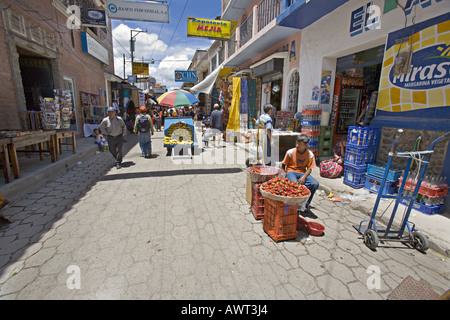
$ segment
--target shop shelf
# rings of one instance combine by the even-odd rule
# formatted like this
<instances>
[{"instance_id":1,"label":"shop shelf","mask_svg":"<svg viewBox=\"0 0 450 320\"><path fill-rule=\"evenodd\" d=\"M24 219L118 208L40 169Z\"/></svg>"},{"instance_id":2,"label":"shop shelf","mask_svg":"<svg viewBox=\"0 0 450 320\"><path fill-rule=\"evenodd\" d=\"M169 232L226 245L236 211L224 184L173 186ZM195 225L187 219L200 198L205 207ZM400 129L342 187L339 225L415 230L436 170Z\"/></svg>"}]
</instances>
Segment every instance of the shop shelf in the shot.
<instances>
[{"instance_id":1,"label":"shop shelf","mask_svg":"<svg viewBox=\"0 0 450 320\"><path fill-rule=\"evenodd\" d=\"M367 173L371 175L376 177L383 178L384 176L386 165L379 163L371 163L373 164L368 164ZM396 181L401 177L403 170L396 168L391 167L387 176L387 180L394 181Z\"/></svg>"},{"instance_id":2,"label":"shop shelf","mask_svg":"<svg viewBox=\"0 0 450 320\"><path fill-rule=\"evenodd\" d=\"M294 239L297 237L297 229L298 205L293 205L285 204L282 202L273 200L269 198L265 198L265 203L263 225L263 230L276 242Z\"/></svg>"},{"instance_id":3,"label":"shop shelf","mask_svg":"<svg viewBox=\"0 0 450 320\"><path fill-rule=\"evenodd\" d=\"M350 126L348 130L347 146L369 146L377 147L381 134L380 129L375 127L370 127Z\"/></svg>"},{"instance_id":4,"label":"shop shelf","mask_svg":"<svg viewBox=\"0 0 450 320\"><path fill-rule=\"evenodd\" d=\"M413 208L414 209L423 213L427 215L431 215L440 214L444 213L444 205L432 206L427 206L418 202L414 201ZM410 201L406 199L402 199L401 202L403 205L408 206Z\"/></svg>"},{"instance_id":5,"label":"shop shelf","mask_svg":"<svg viewBox=\"0 0 450 320\"><path fill-rule=\"evenodd\" d=\"M377 150L375 147L371 147L349 146L348 144L345 153L345 163L347 164L360 166L361 165L367 165L376 161Z\"/></svg>"},{"instance_id":6,"label":"shop shelf","mask_svg":"<svg viewBox=\"0 0 450 320\"><path fill-rule=\"evenodd\" d=\"M365 175L367 168L367 166L354 166L347 164L345 164L344 169L344 173L343 180L344 184L348 185L356 189L363 188L365 184Z\"/></svg>"},{"instance_id":7,"label":"shop shelf","mask_svg":"<svg viewBox=\"0 0 450 320\"><path fill-rule=\"evenodd\" d=\"M257 183L252 183L252 194L251 207L253 215L256 220L260 220L264 218L264 211L265 199L261 194L260 189L259 189L261 184Z\"/></svg>"},{"instance_id":8,"label":"shop shelf","mask_svg":"<svg viewBox=\"0 0 450 320\"><path fill-rule=\"evenodd\" d=\"M372 176L366 173L365 180L364 188L369 191L373 193L378 193L381 187L382 178L377 178L379 177ZM395 194L398 192L397 183L396 181L386 181L384 186L383 187L382 195L390 195Z\"/></svg>"}]
</instances>

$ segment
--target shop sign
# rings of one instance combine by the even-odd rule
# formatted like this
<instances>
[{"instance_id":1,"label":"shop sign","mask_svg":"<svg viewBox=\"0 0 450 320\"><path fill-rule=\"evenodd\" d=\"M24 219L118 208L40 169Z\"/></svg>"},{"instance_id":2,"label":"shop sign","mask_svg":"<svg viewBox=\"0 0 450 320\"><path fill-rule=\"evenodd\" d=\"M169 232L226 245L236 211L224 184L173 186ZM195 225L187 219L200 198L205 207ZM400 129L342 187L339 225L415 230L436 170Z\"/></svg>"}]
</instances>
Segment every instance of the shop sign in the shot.
<instances>
[{"instance_id":1,"label":"shop sign","mask_svg":"<svg viewBox=\"0 0 450 320\"><path fill-rule=\"evenodd\" d=\"M232 21L214 20L189 17L187 19L187 37L198 37L203 38L214 39L229 40L231 36Z\"/></svg>"},{"instance_id":2,"label":"shop sign","mask_svg":"<svg viewBox=\"0 0 450 320\"><path fill-rule=\"evenodd\" d=\"M106 18L106 14L105 10L93 9L88 9L88 11L87 16L84 17L82 22L83 26L90 27L94 27L105 28L107 27Z\"/></svg>"},{"instance_id":3,"label":"shop sign","mask_svg":"<svg viewBox=\"0 0 450 320\"><path fill-rule=\"evenodd\" d=\"M107 0L107 13L111 19L142 21L152 22L169 23L169 9L167 4L143 2L132 1L112 0Z\"/></svg>"},{"instance_id":4,"label":"shop sign","mask_svg":"<svg viewBox=\"0 0 450 320\"><path fill-rule=\"evenodd\" d=\"M176 70L175 73L175 82L197 82L197 72L195 71L180 71Z\"/></svg>"},{"instance_id":5,"label":"shop sign","mask_svg":"<svg viewBox=\"0 0 450 320\"><path fill-rule=\"evenodd\" d=\"M342 78L341 85L344 86L353 86L360 87L364 86L364 79L362 78Z\"/></svg>"},{"instance_id":6,"label":"shop sign","mask_svg":"<svg viewBox=\"0 0 450 320\"><path fill-rule=\"evenodd\" d=\"M416 52L413 52L412 56L410 72L399 76L394 76L394 67L391 68L389 79L393 85L402 88L408 88L412 90L418 90L438 88L450 84L450 46L446 46L445 44L439 44L433 46L427 47Z\"/></svg>"},{"instance_id":7,"label":"shop sign","mask_svg":"<svg viewBox=\"0 0 450 320\"><path fill-rule=\"evenodd\" d=\"M381 10L379 6L373 4L373 2L370 2L358 8L351 13L350 26L350 36L353 37L367 31L374 29L381 29Z\"/></svg>"},{"instance_id":8,"label":"shop sign","mask_svg":"<svg viewBox=\"0 0 450 320\"><path fill-rule=\"evenodd\" d=\"M133 62L132 67L132 74L135 75L144 75L148 76L149 74L149 64L147 63L139 63Z\"/></svg>"},{"instance_id":9,"label":"shop sign","mask_svg":"<svg viewBox=\"0 0 450 320\"><path fill-rule=\"evenodd\" d=\"M107 65L109 64L109 59L108 50L104 47L96 40L92 37L86 32L81 32L82 46L82 51L86 53L101 62Z\"/></svg>"},{"instance_id":10,"label":"shop sign","mask_svg":"<svg viewBox=\"0 0 450 320\"><path fill-rule=\"evenodd\" d=\"M410 15L413 11L414 7L420 3L420 4L422 8L426 8L430 6L434 3L437 2L441 2L445 0L407 0L405 6L405 11L407 15Z\"/></svg>"},{"instance_id":11,"label":"shop sign","mask_svg":"<svg viewBox=\"0 0 450 320\"><path fill-rule=\"evenodd\" d=\"M392 112L400 112L424 109L428 108L448 106L448 100L447 96L450 89L450 13L438 17L392 33L388 35L383 64L383 71L381 76L377 109ZM395 71L404 52L411 52L409 73L397 74ZM400 41L405 37L409 38L409 42Z\"/></svg>"}]
</instances>

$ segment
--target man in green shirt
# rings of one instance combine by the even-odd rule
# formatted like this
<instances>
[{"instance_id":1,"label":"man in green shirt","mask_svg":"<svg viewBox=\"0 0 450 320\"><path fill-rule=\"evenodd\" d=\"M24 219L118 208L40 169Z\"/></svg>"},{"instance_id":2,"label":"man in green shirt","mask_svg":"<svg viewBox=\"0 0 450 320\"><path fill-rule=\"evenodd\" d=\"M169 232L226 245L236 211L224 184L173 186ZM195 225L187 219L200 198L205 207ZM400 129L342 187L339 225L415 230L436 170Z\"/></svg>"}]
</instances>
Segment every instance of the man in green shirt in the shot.
<instances>
[{"instance_id":1,"label":"man in green shirt","mask_svg":"<svg viewBox=\"0 0 450 320\"><path fill-rule=\"evenodd\" d=\"M151 116L147 114L147 108L144 106L140 106L140 114L136 117L134 129L134 133L138 135L138 139L142 153L142 156L146 158L151 158L152 145L151 144L151 137L154 133L153 123Z\"/></svg>"}]
</instances>

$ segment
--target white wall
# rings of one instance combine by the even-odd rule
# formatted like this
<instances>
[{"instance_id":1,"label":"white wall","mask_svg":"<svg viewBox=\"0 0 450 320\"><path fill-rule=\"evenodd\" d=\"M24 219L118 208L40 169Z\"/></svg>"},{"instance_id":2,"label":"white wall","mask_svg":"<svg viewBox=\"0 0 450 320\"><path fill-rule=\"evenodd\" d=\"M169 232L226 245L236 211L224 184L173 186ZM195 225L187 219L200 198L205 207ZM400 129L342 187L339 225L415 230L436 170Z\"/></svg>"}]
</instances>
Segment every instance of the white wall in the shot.
<instances>
[{"instance_id":1,"label":"white wall","mask_svg":"<svg viewBox=\"0 0 450 320\"><path fill-rule=\"evenodd\" d=\"M337 58L385 44L387 35L392 32L403 28L405 24L405 17L401 8L397 8L383 15L385 0L372 0L373 5L378 6L381 12L380 28L369 30L355 36L351 37L350 32L351 15L353 11L370 1L352 0L303 30L301 36L300 57L299 61L300 81L299 111L305 105L317 103L311 99L313 86L320 85L322 70L332 70L331 94L333 94ZM430 0L431 5L425 8L420 5L416 5L412 12L407 18L407 26L412 25L412 19L415 15L415 23L422 22L450 11L450 0ZM331 103L322 106L324 111L329 111L331 107ZM407 0L400 0L400 5L405 5Z\"/></svg>"}]
</instances>

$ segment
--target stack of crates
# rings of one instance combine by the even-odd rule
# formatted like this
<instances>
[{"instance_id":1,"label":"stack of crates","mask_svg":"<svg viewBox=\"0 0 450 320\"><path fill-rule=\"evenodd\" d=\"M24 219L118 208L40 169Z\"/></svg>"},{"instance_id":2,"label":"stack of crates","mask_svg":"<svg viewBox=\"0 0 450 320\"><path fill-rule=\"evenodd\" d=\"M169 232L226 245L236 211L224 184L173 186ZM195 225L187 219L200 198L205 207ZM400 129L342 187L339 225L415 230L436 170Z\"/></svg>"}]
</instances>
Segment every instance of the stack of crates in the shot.
<instances>
[{"instance_id":1,"label":"stack of crates","mask_svg":"<svg viewBox=\"0 0 450 320\"><path fill-rule=\"evenodd\" d=\"M397 168L391 167L388 173L386 182L384 186L381 186L385 171L385 165L378 163L368 164L367 171L365 177L365 183L364 188L368 190L373 193L378 193L381 187L382 189L382 195L396 194L398 191L398 180L401 175L403 171Z\"/></svg>"},{"instance_id":2,"label":"stack of crates","mask_svg":"<svg viewBox=\"0 0 450 320\"><path fill-rule=\"evenodd\" d=\"M265 198L265 215L263 221L263 230L276 242L295 239L297 236L298 205L286 204L280 201L277 201L269 198Z\"/></svg>"},{"instance_id":3,"label":"stack of crates","mask_svg":"<svg viewBox=\"0 0 450 320\"><path fill-rule=\"evenodd\" d=\"M253 181L252 186L252 190L251 207L252 213L255 219L256 220L260 220L264 218L264 212L265 200L260 191L260 187L262 183L254 183Z\"/></svg>"},{"instance_id":4,"label":"stack of crates","mask_svg":"<svg viewBox=\"0 0 450 320\"><path fill-rule=\"evenodd\" d=\"M348 132L347 145L345 155L344 184L348 185L356 189L364 187L366 179L366 173L368 165L376 162L378 144L381 136L380 133L380 129L375 127L370 127L350 126Z\"/></svg>"},{"instance_id":5,"label":"stack of crates","mask_svg":"<svg viewBox=\"0 0 450 320\"><path fill-rule=\"evenodd\" d=\"M301 133L309 137L310 141L308 148L311 152L313 152L315 156L319 156L319 150L321 130L321 119L322 111L319 105L305 105L302 111L302 117L301 124L302 128Z\"/></svg>"},{"instance_id":6,"label":"stack of crates","mask_svg":"<svg viewBox=\"0 0 450 320\"><path fill-rule=\"evenodd\" d=\"M319 145L319 156L322 157L329 157L333 155L333 146L332 144L333 140L333 136L334 126L321 126L321 131Z\"/></svg>"}]
</instances>

